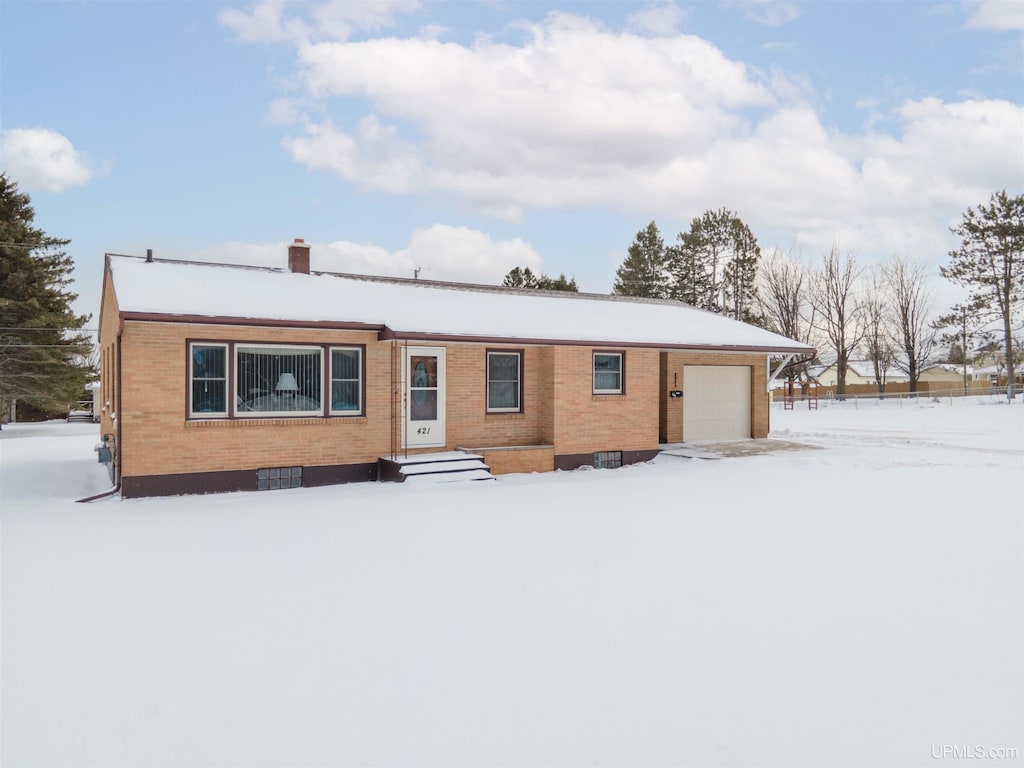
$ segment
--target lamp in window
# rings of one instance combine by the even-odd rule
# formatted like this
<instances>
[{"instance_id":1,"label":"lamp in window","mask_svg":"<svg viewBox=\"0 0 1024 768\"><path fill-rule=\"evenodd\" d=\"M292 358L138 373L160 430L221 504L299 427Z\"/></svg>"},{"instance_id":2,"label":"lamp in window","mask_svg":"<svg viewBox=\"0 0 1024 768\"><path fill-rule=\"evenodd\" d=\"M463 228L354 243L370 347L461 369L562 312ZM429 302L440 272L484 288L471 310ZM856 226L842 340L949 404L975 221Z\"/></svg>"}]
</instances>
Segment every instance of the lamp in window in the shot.
<instances>
[{"instance_id":1,"label":"lamp in window","mask_svg":"<svg viewBox=\"0 0 1024 768\"><path fill-rule=\"evenodd\" d=\"M294 374L290 372L285 372L280 374L279 378L275 387L275 392L277 393L278 407L284 410L294 410L296 406L298 386Z\"/></svg>"},{"instance_id":2,"label":"lamp in window","mask_svg":"<svg viewBox=\"0 0 1024 768\"><path fill-rule=\"evenodd\" d=\"M294 393L298 391L297 383L294 374L290 372L283 372L280 376L275 387L276 392Z\"/></svg>"}]
</instances>

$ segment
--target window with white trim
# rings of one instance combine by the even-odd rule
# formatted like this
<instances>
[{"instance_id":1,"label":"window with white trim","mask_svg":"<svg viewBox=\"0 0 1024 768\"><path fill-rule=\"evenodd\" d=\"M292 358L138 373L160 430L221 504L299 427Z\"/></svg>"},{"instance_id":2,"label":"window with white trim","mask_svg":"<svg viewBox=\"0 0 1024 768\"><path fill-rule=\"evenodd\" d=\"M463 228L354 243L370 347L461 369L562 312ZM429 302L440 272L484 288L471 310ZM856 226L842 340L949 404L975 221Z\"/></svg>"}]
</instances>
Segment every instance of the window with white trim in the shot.
<instances>
[{"instance_id":1,"label":"window with white trim","mask_svg":"<svg viewBox=\"0 0 1024 768\"><path fill-rule=\"evenodd\" d=\"M623 353L619 352L610 353L602 352L593 352L593 393L598 394L621 394L623 390Z\"/></svg>"},{"instance_id":2,"label":"window with white trim","mask_svg":"<svg viewBox=\"0 0 1024 768\"><path fill-rule=\"evenodd\" d=\"M323 411L321 392L323 379L322 349L318 347L251 345L235 345L236 415L246 417L281 415L321 415Z\"/></svg>"},{"instance_id":3,"label":"window with white trim","mask_svg":"<svg viewBox=\"0 0 1024 768\"><path fill-rule=\"evenodd\" d=\"M487 351L487 412L521 412L521 352Z\"/></svg>"},{"instance_id":4,"label":"window with white trim","mask_svg":"<svg viewBox=\"0 0 1024 768\"><path fill-rule=\"evenodd\" d=\"M330 349L330 389L331 395L330 408L331 414L347 414L360 413L362 409L362 349L358 347L350 348L336 348Z\"/></svg>"},{"instance_id":5,"label":"window with white trim","mask_svg":"<svg viewBox=\"0 0 1024 768\"><path fill-rule=\"evenodd\" d=\"M189 405L190 415L207 417L227 416L227 344L202 344L196 343L190 345L190 370L191 388Z\"/></svg>"}]
</instances>

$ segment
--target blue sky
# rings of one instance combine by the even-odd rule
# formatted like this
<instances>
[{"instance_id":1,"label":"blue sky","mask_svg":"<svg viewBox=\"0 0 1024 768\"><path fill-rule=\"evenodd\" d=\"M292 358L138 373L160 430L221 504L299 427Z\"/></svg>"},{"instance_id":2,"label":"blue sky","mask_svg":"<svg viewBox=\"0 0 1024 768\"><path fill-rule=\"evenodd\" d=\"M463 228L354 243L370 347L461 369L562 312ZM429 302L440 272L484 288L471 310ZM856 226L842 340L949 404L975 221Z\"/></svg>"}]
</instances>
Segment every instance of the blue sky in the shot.
<instances>
[{"instance_id":1,"label":"blue sky","mask_svg":"<svg viewBox=\"0 0 1024 768\"><path fill-rule=\"evenodd\" d=\"M607 291L636 231L654 218L669 242L705 209L729 207L749 224L762 245L813 258L834 242L869 263L899 252L939 265L951 244L948 226L995 190L1024 191L1024 2L900 2L489 3L388 1L364 3L64 2L5 0L0 7L0 109L3 167L32 197L39 227L72 241L81 311L96 311L104 251L279 264L293 236L313 243L313 268L406 275L417 265L425 278L496 282L515 264L575 275L584 290Z\"/></svg>"}]
</instances>

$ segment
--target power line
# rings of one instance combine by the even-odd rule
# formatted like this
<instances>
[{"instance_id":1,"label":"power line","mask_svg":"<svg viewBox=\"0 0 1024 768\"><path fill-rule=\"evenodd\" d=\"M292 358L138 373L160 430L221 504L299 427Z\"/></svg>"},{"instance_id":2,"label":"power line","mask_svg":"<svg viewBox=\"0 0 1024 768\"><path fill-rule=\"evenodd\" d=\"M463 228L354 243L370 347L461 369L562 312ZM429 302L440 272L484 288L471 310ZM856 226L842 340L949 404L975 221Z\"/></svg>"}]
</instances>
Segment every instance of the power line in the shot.
<instances>
[{"instance_id":1,"label":"power line","mask_svg":"<svg viewBox=\"0 0 1024 768\"><path fill-rule=\"evenodd\" d=\"M44 248L56 246L59 243L52 243L48 244L44 243L29 243L7 242L0 242L0 246L34 248ZM64 245L71 243L67 241Z\"/></svg>"},{"instance_id":2,"label":"power line","mask_svg":"<svg viewBox=\"0 0 1024 768\"><path fill-rule=\"evenodd\" d=\"M34 330L57 331L73 331L94 332L98 332L99 328L86 328L64 327L36 327L30 326L8 327L0 326L0 330Z\"/></svg>"}]
</instances>

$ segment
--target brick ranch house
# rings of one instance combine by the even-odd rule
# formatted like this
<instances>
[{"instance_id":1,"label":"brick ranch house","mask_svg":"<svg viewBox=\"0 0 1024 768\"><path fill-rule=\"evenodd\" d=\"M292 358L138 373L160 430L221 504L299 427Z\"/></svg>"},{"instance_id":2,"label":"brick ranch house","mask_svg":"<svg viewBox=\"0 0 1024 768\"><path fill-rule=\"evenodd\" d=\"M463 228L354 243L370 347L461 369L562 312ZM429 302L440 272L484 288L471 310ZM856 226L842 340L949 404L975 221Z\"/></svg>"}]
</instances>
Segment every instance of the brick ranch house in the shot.
<instances>
[{"instance_id":1,"label":"brick ranch house","mask_svg":"<svg viewBox=\"0 0 1024 768\"><path fill-rule=\"evenodd\" d=\"M111 450L113 475L124 497L319 485L379 479L383 460L466 449L483 456L494 474L627 464L652 459L661 443L768 436L768 356L813 354L814 350L785 337L677 302L311 272L309 247L298 239L289 249L287 270L109 255L105 259L99 340L101 351L101 433Z\"/></svg>"}]
</instances>

